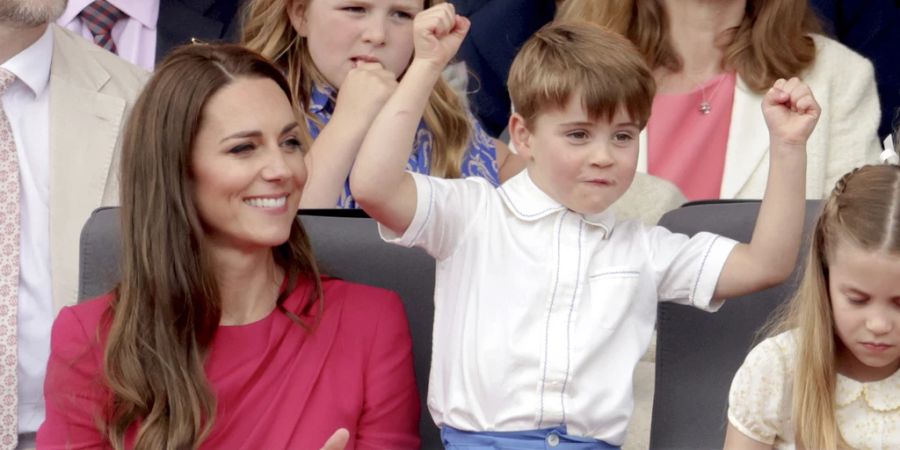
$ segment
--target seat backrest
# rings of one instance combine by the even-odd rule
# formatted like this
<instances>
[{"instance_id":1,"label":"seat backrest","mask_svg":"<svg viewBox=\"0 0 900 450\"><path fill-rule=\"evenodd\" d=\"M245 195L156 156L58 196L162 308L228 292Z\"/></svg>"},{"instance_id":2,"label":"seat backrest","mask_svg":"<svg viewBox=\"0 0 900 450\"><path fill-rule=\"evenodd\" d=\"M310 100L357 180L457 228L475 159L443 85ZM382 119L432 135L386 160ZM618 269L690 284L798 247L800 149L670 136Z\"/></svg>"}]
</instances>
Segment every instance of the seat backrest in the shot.
<instances>
[{"instance_id":1,"label":"seat backrest","mask_svg":"<svg viewBox=\"0 0 900 450\"><path fill-rule=\"evenodd\" d=\"M403 300L411 328L416 377L421 401L420 431L423 449L442 449L439 431L430 418L426 405L426 396L431 357L435 262L422 250L405 248L383 242L378 235L376 223L360 213L336 210L324 210L309 214L301 213L300 218L309 236L323 273L349 281L381 287L397 292ZM93 213L82 230L81 249L79 298L83 300L101 295L112 289L120 278L121 240L118 208L100 208Z\"/></svg>"},{"instance_id":2,"label":"seat backrest","mask_svg":"<svg viewBox=\"0 0 900 450\"><path fill-rule=\"evenodd\" d=\"M758 331L778 305L789 298L795 290L801 274L802 256L793 274L782 284L750 295L728 300L718 312L710 314L691 307L667 303L659 304L657 322L656 373L651 426L650 449L722 449L727 421L728 393L733 376L754 344ZM749 242L760 206L760 201L723 201L688 204L664 215L659 224L673 231L692 235L700 231L710 231L744 242ZM805 230L801 255L805 255L808 235L820 210L820 201L807 201Z\"/></svg>"}]
</instances>

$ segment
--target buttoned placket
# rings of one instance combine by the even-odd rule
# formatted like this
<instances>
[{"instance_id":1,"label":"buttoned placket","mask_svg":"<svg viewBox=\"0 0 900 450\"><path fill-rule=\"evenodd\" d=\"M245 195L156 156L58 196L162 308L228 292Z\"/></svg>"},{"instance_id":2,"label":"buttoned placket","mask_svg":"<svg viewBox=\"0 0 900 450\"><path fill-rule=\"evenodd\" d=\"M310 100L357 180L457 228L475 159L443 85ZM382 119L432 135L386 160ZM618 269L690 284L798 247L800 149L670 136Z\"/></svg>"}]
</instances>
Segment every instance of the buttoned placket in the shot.
<instances>
[{"instance_id":1,"label":"buttoned placket","mask_svg":"<svg viewBox=\"0 0 900 450\"><path fill-rule=\"evenodd\" d=\"M542 377L540 384L539 427L565 423L565 390L569 379L571 351L570 330L572 316L580 289L582 270L582 235L585 225L580 215L564 210L556 224L555 242L556 258L552 263L555 271L547 304Z\"/></svg>"}]
</instances>

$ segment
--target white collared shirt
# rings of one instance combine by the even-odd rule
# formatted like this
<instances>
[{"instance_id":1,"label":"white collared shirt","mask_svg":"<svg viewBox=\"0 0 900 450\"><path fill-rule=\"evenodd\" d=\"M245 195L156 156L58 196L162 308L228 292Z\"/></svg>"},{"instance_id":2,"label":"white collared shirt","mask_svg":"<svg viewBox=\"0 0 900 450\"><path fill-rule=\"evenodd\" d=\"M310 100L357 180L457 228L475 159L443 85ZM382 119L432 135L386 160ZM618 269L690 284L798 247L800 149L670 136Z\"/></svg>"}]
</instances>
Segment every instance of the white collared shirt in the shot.
<instances>
[{"instance_id":1,"label":"white collared shirt","mask_svg":"<svg viewBox=\"0 0 900 450\"><path fill-rule=\"evenodd\" d=\"M111 31L118 55L128 61L149 71L153 71L155 63L156 54L157 24L159 8L159 0L108 0L110 4L124 12L127 16L116 23ZM82 24L78 14L94 0L69 0L66 9L57 21L57 24L93 42L93 36L90 30Z\"/></svg>"},{"instance_id":2,"label":"white collared shirt","mask_svg":"<svg viewBox=\"0 0 900 450\"><path fill-rule=\"evenodd\" d=\"M14 73L17 78L2 97L3 106L9 120L16 145L20 176L20 273L18 291L17 326L18 370L18 419L19 433L36 431L44 419L43 383L49 356L51 326L55 315L52 300L50 259L49 202L50 177L49 158L49 83L53 44L52 27L48 28L36 42L4 63L2 67Z\"/></svg>"},{"instance_id":3,"label":"white collared shirt","mask_svg":"<svg viewBox=\"0 0 900 450\"><path fill-rule=\"evenodd\" d=\"M700 233L692 238L632 221L617 223L611 211L586 217L567 209L540 190L525 171L496 188L480 179L448 180L414 174L418 197L415 217L402 237L380 228L384 239L406 246L420 246L436 258L434 343L427 405L436 423L473 431L517 431L566 425L570 434L591 437L621 446L633 407L632 372L651 341L658 301L672 301L712 311L722 303L711 301L718 277L735 241L709 233Z\"/></svg>"}]
</instances>

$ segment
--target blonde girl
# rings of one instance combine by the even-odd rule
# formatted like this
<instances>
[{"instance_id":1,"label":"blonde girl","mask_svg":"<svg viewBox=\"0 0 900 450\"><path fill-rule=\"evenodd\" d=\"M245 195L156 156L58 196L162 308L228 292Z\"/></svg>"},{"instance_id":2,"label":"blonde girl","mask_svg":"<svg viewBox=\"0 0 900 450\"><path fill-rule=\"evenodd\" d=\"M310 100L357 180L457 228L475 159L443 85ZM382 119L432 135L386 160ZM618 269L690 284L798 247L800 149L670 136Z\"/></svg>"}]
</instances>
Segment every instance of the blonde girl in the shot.
<instances>
[{"instance_id":1,"label":"blonde girl","mask_svg":"<svg viewBox=\"0 0 900 450\"><path fill-rule=\"evenodd\" d=\"M416 14L444 0L252 0L248 6L242 38L245 45L271 59L285 71L300 107L306 114L311 134L316 142L306 158L312 172L300 207L357 207L349 187L348 176L365 133L410 63L413 51L412 19ZM406 167L412 171L447 178L478 176L485 178L495 185L519 169L513 164L506 164L508 152L505 146L488 136L446 82L440 80L433 89Z\"/></svg>"},{"instance_id":2,"label":"blonde girl","mask_svg":"<svg viewBox=\"0 0 900 450\"><path fill-rule=\"evenodd\" d=\"M864 166L844 176L835 186L814 229L804 277L796 295L780 312L769 328L769 337L752 350L735 376L730 393L725 449L893 449L900 448L900 279L900 165Z\"/></svg>"},{"instance_id":3,"label":"blonde girl","mask_svg":"<svg viewBox=\"0 0 900 450\"><path fill-rule=\"evenodd\" d=\"M877 133L880 109L872 64L845 46L820 34L819 23L807 0L566 0L558 11L557 20L586 20L615 29L630 39L643 54L654 73L657 86L650 119L642 135L638 170L674 182L689 200L716 198L763 198L770 157L765 121L759 107L766 90L779 78L799 77L808 84L822 107L823 114L808 143L806 198L826 198L837 180L852 168L876 162L880 149Z\"/></svg>"}]
</instances>

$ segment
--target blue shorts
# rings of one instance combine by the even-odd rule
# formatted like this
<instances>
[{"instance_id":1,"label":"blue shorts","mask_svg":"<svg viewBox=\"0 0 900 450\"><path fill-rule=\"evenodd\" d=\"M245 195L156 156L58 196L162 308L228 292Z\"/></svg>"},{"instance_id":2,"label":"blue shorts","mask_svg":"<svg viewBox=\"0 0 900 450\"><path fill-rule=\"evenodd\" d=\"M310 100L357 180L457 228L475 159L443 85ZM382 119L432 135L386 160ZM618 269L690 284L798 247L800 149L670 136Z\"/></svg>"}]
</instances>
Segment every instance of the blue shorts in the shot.
<instances>
[{"instance_id":1,"label":"blue shorts","mask_svg":"<svg viewBox=\"0 0 900 450\"><path fill-rule=\"evenodd\" d=\"M445 425L441 429L442 442L447 450L620 450L620 448L592 438L573 436L567 434L565 425L552 428L533 430L509 432L472 432L459 430Z\"/></svg>"}]
</instances>

